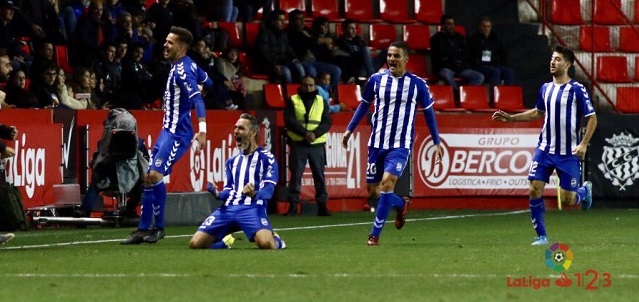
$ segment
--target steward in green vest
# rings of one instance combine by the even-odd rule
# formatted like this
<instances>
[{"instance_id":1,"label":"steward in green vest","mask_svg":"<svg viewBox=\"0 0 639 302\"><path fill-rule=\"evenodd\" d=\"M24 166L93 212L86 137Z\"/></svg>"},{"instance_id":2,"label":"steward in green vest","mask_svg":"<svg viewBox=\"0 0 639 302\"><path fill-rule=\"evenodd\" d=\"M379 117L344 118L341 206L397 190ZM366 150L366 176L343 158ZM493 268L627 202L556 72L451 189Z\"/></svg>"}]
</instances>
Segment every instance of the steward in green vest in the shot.
<instances>
[{"instance_id":1,"label":"steward in green vest","mask_svg":"<svg viewBox=\"0 0 639 302\"><path fill-rule=\"evenodd\" d=\"M307 76L302 79L302 84L297 93L287 100L284 112L284 116L290 149L288 162L291 177L289 183L289 194L288 198L290 205L288 215L296 215L299 211L298 206L303 174L307 161L313 175L313 182L316 192L315 197L318 207L318 216L329 216L326 205L328 198L324 174L326 163L326 154L325 145L327 137L327 133L331 126L330 109L327 102L318 93L314 78Z\"/></svg>"}]
</instances>

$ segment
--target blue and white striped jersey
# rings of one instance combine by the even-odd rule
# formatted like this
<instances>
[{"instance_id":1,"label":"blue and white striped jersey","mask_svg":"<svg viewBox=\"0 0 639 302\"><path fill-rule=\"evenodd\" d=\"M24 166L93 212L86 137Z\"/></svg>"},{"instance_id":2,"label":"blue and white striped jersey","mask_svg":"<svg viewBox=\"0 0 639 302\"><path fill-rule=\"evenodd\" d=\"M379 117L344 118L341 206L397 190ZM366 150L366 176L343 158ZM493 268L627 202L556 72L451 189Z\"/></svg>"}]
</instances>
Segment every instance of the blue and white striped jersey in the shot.
<instances>
[{"instance_id":1,"label":"blue and white striped jersey","mask_svg":"<svg viewBox=\"0 0 639 302\"><path fill-rule=\"evenodd\" d=\"M362 102L375 104L375 111L372 117L372 132L367 146L383 149L403 148L412 149L414 138L414 127L417 105L420 105L423 109L427 109L433 105L433 101L426 83L422 78L407 72L401 77L396 78L387 70L371 76L362 94Z\"/></svg>"},{"instance_id":2,"label":"blue and white striped jersey","mask_svg":"<svg viewBox=\"0 0 639 302\"><path fill-rule=\"evenodd\" d=\"M568 155L572 154L572 150L578 145L581 140L581 118L595 114L589 95L584 86L571 78L570 82L560 85L552 82L546 83L540 89L536 105L537 110L545 112L544 124L539 137L538 148L543 151L551 154L564 155Z\"/></svg>"},{"instance_id":3,"label":"blue and white striped jersey","mask_svg":"<svg viewBox=\"0 0 639 302\"><path fill-rule=\"evenodd\" d=\"M236 205L266 205L269 200L254 200L250 197L242 195L242 191L245 185L252 183L257 191L261 190L268 182L276 186L278 178L278 170L277 163L273 154L259 146L255 151L247 155L241 152L227 160L225 165L226 181L223 191L229 190L229 196L225 202L225 206ZM272 196L264 196L269 199Z\"/></svg>"},{"instance_id":4,"label":"blue and white striped jersey","mask_svg":"<svg viewBox=\"0 0 639 302\"><path fill-rule=\"evenodd\" d=\"M189 139L193 136L193 132L191 118L191 111L196 101L203 101L197 85L208 81L208 75L200 68L188 56L184 56L174 64L172 64L167 81L163 101L163 109L164 113L163 122L163 128L176 135L185 136Z\"/></svg>"}]
</instances>

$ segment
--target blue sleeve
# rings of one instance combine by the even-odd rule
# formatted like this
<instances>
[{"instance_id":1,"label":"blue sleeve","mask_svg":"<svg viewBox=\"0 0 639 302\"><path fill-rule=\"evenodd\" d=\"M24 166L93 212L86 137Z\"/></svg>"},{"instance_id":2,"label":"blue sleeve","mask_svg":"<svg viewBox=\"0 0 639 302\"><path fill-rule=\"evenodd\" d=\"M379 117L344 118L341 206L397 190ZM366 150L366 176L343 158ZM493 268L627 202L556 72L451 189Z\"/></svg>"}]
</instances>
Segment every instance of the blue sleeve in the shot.
<instances>
[{"instance_id":1,"label":"blue sleeve","mask_svg":"<svg viewBox=\"0 0 639 302\"><path fill-rule=\"evenodd\" d=\"M440 144L440 139L438 129L438 127L433 106L429 106L428 108L424 110L424 114L426 122L430 132L433 139L434 144Z\"/></svg>"},{"instance_id":2,"label":"blue sleeve","mask_svg":"<svg viewBox=\"0 0 639 302\"><path fill-rule=\"evenodd\" d=\"M213 82L211 78L209 78L207 73L202 69L198 66L197 65L196 74L196 79L199 85L200 83L205 89L209 90L213 89Z\"/></svg>"},{"instance_id":3,"label":"blue sleeve","mask_svg":"<svg viewBox=\"0 0 639 302\"><path fill-rule=\"evenodd\" d=\"M277 163L273 154L267 151L258 151L263 152L262 157L265 174L264 172L263 177L259 185L259 189L256 194L254 198L256 200L261 200L268 201L273 197L278 178L278 172Z\"/></svg>"},{"instance_id":4,"label":"blue sleeve","mask_svg":"<svg viewBox=\"0 0 639 302\"><path fill-rule=\"evenodd\" d=\"M354 130L361 120L367 113L371 103L375 100L376 79L377 79L376 75L372 75L369 79L365 87L359 104L356 110L352 119L346 129L352 132Z\"/></svg>"},{"instance_id":5,"label":"blue sleeve","mask_svg":"<svg viewBox=\"0 0 639 302\"><path fill-rule=\"evenodd\" d=\"M347 130L353 132L356 127L364 116L365 116L368 111L370 104L363 101L361 101L358 106L352 118L347 127Z\"/></svg>"},{"instance_id":6,"label":"blue sleeve","mask_svg":"<svg viewBox=\"0 0 639 302\"><path fill-rule=\"evenodd\" d=\"M581 85L582 84L578 84L574 86L573 86L575 90L575 98L577 101L577 103L580 108L581 111L582 109L583 116L589 116L595 114L595 111L590 99L588 92L586 90L585 86Z\"/></svg>"},{"instance_id":7,"label":"blue sleeve","mask_svg":"<svg viewBox=\"0 0 639 302\"><path fill-rule=\"evenodd\" d=\"M535 108L539 111L545 112L546 110L544 99L543 95L544 95L548 84L544 84L540 89L537 99Z\"/></svg>"},{"instance_id":8,"label":"blue sleeve","mask_svg":"<svg viewBox=\"0 0 639 302\"><path fill-rule=\"evenodd\" d=\"M219 191L219 195L218 199L226 201L228 198L233 187L234 183L233 177L231 171L231 159L230 159L226 161L225 169L225 173L226 177L225 184L222 191L220 193Z\"/></svg>"}]
</instances>

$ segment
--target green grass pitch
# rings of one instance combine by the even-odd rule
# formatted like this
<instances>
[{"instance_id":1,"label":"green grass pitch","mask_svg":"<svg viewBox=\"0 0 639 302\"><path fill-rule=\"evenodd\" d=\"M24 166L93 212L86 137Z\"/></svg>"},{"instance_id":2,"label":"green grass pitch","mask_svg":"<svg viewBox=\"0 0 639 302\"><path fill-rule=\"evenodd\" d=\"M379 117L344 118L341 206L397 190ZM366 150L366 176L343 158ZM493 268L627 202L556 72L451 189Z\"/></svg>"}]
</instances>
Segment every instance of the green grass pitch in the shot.
<instances>
[{"instance_id":1,"label":"green grass pitch","mask_svg":"<svg viewBox=\"0 0 639 302\"><path fill-rule=\"evenodd\" d=\"M16 238L0 248L0 301L464 301L636 301L636 290L639 283L639 211L630 209L597 209L586 212L575 210L546 212L546 219L550 242L562 242L569 246L575 258L564 276L572 282L570 286L560 287L555 284L562 276L545 265L545 247L529 246L535 235L527 211L410 211L405 228L399 231L393 227L394 211L390 215L377 248L365 245L372 221L373 213L337 213L329 217L284 217L273 215L270 220L289 247L281 251L260 251L241 234L231 250L188 250L188 242L196 226L167 228L167 238L154 245L122 246L117 243L133 230L129 228L90 227L85 229L56 228L16 233Z\"/></svg>"}]
</instances>

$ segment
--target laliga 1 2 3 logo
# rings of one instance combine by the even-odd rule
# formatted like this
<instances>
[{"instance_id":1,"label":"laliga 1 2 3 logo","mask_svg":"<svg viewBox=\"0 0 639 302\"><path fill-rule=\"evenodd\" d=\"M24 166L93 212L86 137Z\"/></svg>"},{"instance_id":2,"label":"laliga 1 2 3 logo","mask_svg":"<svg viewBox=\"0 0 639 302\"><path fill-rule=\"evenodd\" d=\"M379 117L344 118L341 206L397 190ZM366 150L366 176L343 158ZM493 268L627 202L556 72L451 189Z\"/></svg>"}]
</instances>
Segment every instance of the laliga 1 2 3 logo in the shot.
<instances>
[{"instance_id":1,"label":"laliga 1 2 3 logo","mask_svg":"<svg viewBox=\"0 0 639 302\"><path fill-rule=\"evenodd\" d=\"M545 251L545 265L549 268L556 272L562 272L559 277L554 283L556 287L564 288L573 287L582 288L586 290L596 290L612 286L612 275L608 272L603 272L593 269L589 269L584 272L577 272L569 275L565 272L572 266L574 258L574 254L568 245L563 243L555 242ZM517 278L507 277L507 287L522 288L531 288L537 290L541 288L549 288L551 285L551 278L539 277L530 276Z\"/></svg>"}]
</instances>

